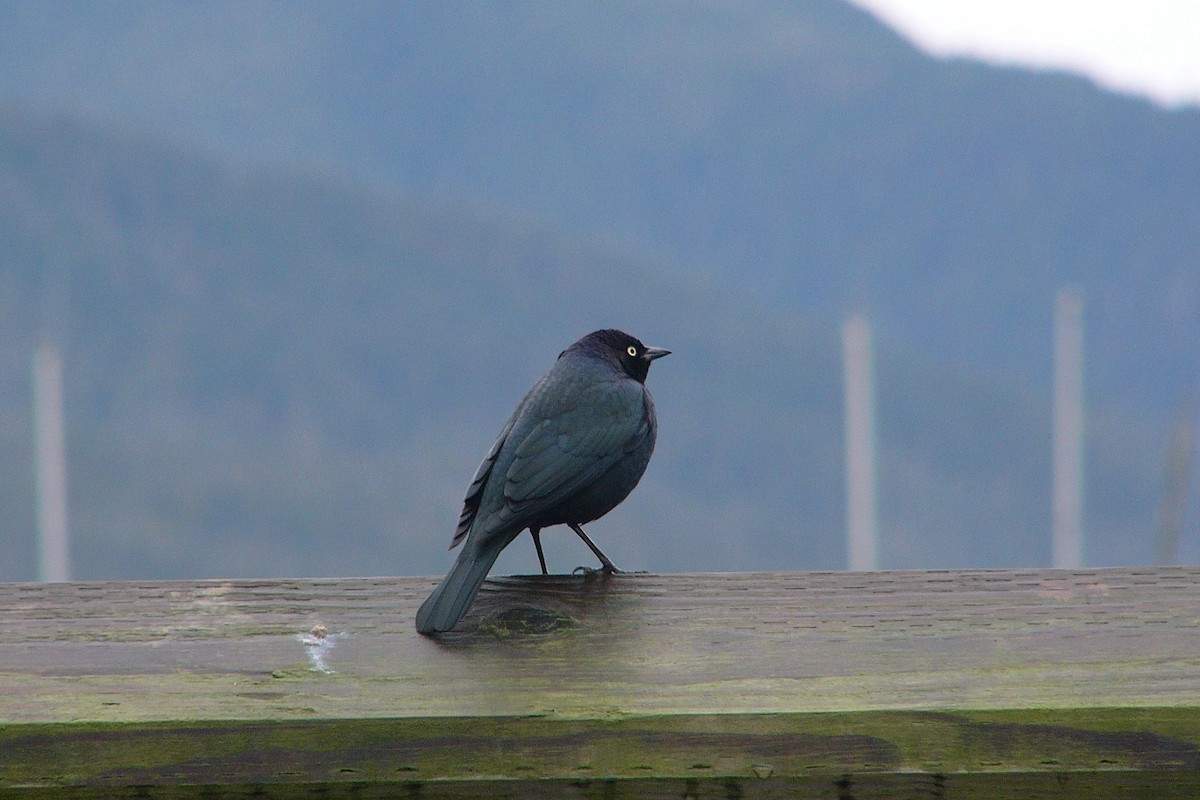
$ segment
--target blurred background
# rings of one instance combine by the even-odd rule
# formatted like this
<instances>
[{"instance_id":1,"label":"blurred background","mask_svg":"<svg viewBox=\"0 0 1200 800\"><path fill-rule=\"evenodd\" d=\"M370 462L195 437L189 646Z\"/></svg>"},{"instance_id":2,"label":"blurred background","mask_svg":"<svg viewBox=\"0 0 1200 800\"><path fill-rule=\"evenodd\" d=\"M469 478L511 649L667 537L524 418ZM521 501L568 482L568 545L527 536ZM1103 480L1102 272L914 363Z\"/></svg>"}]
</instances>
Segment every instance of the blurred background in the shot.
<instances>
[{"instance_id":1,"label":"blurred background","mask_svg":"<svg viewBox=\"0 0 1200 800\"><path fill-rule=\"evenodd\" d=\"M1191 447L1200 344L1200 104L1104 87L1085 75L999 64L922 49L863 7L836 0L686 3L78 2L0 2L0 581L39 577L33 362L39 345L60 358L71 577L85 579L444 573L464 488L513 406L565 346L594 328L616 326L674 352L648 378L660 412L659 450L630 500L588 530L621 567L657 571L841 569L847 565L843 323L854 314L870 323L877 567L1034 567L1051 564L1054 303L1064 287L1081 299L1083 340L1082 561L1092 566L1200 559L1200 510ZM572 534L545 535L552 571L593 562ZM495 572L537 571L527 537L508 549Z\"/></svg>"}]
</instances>

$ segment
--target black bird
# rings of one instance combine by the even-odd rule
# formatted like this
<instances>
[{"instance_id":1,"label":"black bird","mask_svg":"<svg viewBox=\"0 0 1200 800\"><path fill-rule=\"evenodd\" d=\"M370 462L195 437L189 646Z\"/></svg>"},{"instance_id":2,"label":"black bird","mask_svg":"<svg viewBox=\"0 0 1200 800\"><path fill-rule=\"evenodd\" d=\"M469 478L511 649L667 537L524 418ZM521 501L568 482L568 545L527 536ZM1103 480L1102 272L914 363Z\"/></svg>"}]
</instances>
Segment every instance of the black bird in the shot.
<instances>
[{"instance_id":1,"label":"black bird","mask_svg":"<svg viewBox=\"0 0 1200 800\"><path fill-rule=\"evenodd\" d=\"M514 411L470 483L450 549L466 542L451 570L422 605L415 618L418 632L425 634L450 630L463 617L500 552L527 527L533 536L543 574L547 573L540 541L540 529L557 524L568 524L598 557L607 573L618 570L585 534L580 524L600 518L624 500L642 478L655 444L657 425L653 401L644 384L651 362L671 351L643 345L639 340L619 330L605 329L588 334L560 354L554 366L533 386Z\"/></svg>"}]
</instances>

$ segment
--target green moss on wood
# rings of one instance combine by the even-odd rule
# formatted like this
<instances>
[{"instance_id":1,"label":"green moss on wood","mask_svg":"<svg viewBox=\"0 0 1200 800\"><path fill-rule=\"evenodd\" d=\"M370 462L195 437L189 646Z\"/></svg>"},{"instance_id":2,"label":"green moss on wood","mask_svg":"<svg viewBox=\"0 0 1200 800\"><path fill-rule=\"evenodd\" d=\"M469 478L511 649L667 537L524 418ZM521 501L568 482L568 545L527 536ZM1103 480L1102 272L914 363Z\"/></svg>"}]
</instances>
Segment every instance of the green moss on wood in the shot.
<instances>
[{"instance_id":1,"label":"green moss on wood","mask_svg":"<svg viewBox=\"0 0 1200 800\"><path fill-rule=\"evenodd\" d=\"M215 775L234 783L297 781L395 781L399 772L423 780L517 780L533 774L545 779L638 779L650 774L658 778L748 779L767 773L773 778L827 775L918 772L932 774L1134 771L1200 773L1200 725L1194 715L1165 709L1107 709L1083 711L893 712L772 715L711 715L583 720L531 717L428 718L259 722L38 725L11 725L0 728L0 785L179 784L211 781Z\"/></svg>"}]
</instances>

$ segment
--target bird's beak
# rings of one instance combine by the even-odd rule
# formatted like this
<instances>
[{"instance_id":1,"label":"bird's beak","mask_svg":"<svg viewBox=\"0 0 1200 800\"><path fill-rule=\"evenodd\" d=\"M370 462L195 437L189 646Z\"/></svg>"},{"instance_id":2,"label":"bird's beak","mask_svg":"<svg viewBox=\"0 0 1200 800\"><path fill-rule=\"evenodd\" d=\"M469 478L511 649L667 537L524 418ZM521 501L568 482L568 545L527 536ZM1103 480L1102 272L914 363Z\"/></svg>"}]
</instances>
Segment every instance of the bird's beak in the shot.
<instances>
[{"instance_id":1,"label":"bird's beak","mask_svg":"<svg viewBox=\"0 0 1200 800\"><path fill-rule=\"evenodd\" d=\"M651 361L671 354L671 351L661 348L646 346L643 357L648 361Z\"/></svg>"}]
</instances>

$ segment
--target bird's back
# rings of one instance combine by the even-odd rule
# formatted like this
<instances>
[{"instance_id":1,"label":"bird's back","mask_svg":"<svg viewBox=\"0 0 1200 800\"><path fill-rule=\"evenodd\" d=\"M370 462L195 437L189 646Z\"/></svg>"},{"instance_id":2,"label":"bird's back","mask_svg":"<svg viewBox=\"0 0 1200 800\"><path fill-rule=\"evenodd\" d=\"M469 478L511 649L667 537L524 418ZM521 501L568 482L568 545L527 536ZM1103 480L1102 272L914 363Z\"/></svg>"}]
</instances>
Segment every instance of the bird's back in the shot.
<instances>
[{"instance_id":1,"label":"bird's back","mask_svg":"<svg viewBox=\"0 0 1200 800\"><path fill-rule=\"evenodd\" d=\"M568 353L528 392L500 445L479 496L478 506L470 525L472 539L518 533L526 527L595 520L613 508L631 492L646 469L654 444L656 428L653 403L643 384L615 372L586 355Z\"/></svg>"}]
</instances>

